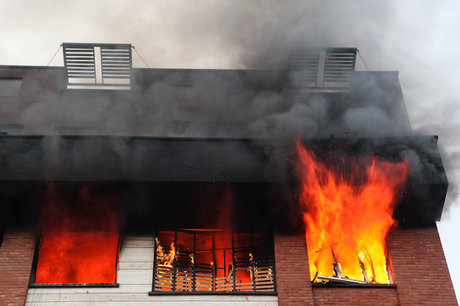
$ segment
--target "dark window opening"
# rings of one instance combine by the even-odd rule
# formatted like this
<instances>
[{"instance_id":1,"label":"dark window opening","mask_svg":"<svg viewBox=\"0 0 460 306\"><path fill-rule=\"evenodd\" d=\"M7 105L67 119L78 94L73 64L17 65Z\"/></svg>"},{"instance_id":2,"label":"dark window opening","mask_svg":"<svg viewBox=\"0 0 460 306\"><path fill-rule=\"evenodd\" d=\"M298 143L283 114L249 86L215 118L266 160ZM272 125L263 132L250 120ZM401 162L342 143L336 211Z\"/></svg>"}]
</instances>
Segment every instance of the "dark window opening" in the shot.
<instances>
[{"instance_id":1,"label":"dark window opening","mask_svg":"<svg viewBox=\"0 0 460 306\"><path fill-rule=\"evenodd\" d=\"M151 294L188 294L192 293L203 294L223 293L246 294L274 294L276 290L274 262L273 241L271 235L260 233L233 233L222 231L214 231L181 230L177 231L160 231L155 238L155 249L153 285Z\"/></svg>"},{"instance_id":2,"label":"dark window opening","mask_svg":"<svg viewBox=\"0 0 460 306\"><path fill-rule=\"evenodd\" d=\"M21 92L22 86L22 79L20 78L0 78L0 97L19 97Z\"/></svg>"}]
</instances>

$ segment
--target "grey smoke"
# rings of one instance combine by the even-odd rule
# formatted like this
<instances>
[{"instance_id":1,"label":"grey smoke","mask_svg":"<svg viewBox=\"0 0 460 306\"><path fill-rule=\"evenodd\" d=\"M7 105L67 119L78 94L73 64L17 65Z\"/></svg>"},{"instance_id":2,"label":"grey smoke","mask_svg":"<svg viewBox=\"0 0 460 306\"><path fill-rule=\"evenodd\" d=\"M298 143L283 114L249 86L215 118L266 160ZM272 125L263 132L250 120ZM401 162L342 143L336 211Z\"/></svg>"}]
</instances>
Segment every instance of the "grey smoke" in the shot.
<instances>
[{"instance_id":1,"label":"grey smoke","mask_svg":"<svg viewBox=\"0 0 460 306\"><path fill-rule=\"evenodd\" d=\"M1 48L9 64L36 64L38 48L46 48L45 56L39 61L46 64L59 43L65 41L132 42L148 61L151 67L230 68L268 68L274 70L285 69L290 52L317 47L332 46L355 46L359 48L371 70L388 69L402 70L401 81L412 126L424 134L439 134L446 155L445 159L451 184L457 180L457 175L450 169L458 169L460 148L456 145L458 102L459 93L457 88L459 63L456 59L459 49L452 32L458 24L459 3L452 1L443 1L432 4L360 1L352 1L340 6L336 1L266 1L244 2L203 0L199 1L152 2L144 1L133 3L124 0L113 3L98 3L89 11L83 3L57 3L50 1L33 4L19 1L14 4L5 4L10 13L2 19L1 34L7 47ZM300 129L306 137L327 137L337 131L367 133L373 135L396 135L409 133L407 127L397 125L399 121L381 111L382 105L372 105L368 108L354 105L340 117L331 119L327 112L332 107L326 98L324 104L298 99L287 94L282 88L277 91L251 89L237 83L239 78L212 80L200 76L192 81L192 88L184 89L180 99L170 99L171 90L178 97L178 89L168 85L175 80L158 80L144 96L152 98L146 113L132 99L128 105L119 103L109 106L102 101L87 101L94 108L89 117L105 119L86 132L111 131L120 134L131 134L131 126L139 121L147 127L145 133L173 136L189 136L201 133L213 136L240 136L242 132L228 121L249 120L249 133L264 136L290 136ZM24 122L38 127L53 108L46 99L37 106L32 106L23 113ZM155 124L167 117L177 123L165 127ZM68 111L88 113L84 104ZM205 123L209 118L222 122L218 127ZM78 31L68 31L65 24L78 24ZM142 62L135 57L135 65L143 66ZM358 60L358 68L366 69L362 62ZM197 117L203 123L189 122ZM388 123L392 129L382 129ZM15 23L19 15L22 23ZM16 57L20 50L28 50ZM301 119L308 110L308 118Z\"/></svg>"}]
</instances>

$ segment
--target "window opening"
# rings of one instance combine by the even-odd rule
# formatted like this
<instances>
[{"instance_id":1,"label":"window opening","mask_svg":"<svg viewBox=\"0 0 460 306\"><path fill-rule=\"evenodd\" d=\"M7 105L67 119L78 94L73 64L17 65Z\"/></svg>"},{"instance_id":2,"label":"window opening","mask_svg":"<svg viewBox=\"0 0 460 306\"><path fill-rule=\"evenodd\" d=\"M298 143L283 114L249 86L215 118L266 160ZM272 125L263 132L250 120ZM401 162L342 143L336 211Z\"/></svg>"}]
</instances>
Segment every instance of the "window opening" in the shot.
<instances>
[{"instance_id":1,"label":"window opening","mask_svg":"<svg viewBox=\"0 0 460 306\"><path fill-rule=\"evenodd\" d=\"M112 232L58 232L56 233L46 233L42 235L38 245L34 279L34 285L60 285L110 284L115 285L117 276L119 240L119 234Z\"/></svg>"},{"instance_id":2,"label":"window opening","mask_svg":"<svg viewBox=\"0 0 460 306\"><path fill-rule=\"evenodd\" d=\"M65 187L51 185L46 188L42 197L46 203L41 206L39 226L41 230L41 237L37 244L35 255L33 273L31 279L31 287L62 286L116 286L120 233L118 229L117 195L107 195L98 188L89 186Z\"/></svg>"},{"instance_id":3,"label":"window opening","mask_svg":"<svg viewBox=\"0 0 460 306\"><path fill-rule=\"evenodd\" d=\"M20 78L0 78L0 97L19 97L21 92L22 86L22 79Z\"/></svg>"},{"instance_id":4,"label":"window opening","mask_svg":"<svg viewBox=\"0 0 460 306\"><path fill-rule=\"evenodd\" d=\"M192 293L241 293L245 294L258 293L275 293L275 276L273 252L273 244L271 236L263 233L231 233L223 231L197 231L179 230L177 231L159 231L155 238L155 247L153 285L151 294Z\"/></svg>"},{"instance_id":5,"label":"window opening","mask_svg":"<svg viewBox=\"0 0 460 306\"><path fill-rule=\"evenodd\" d=\"M315 154L315 152L303 146L302 141L297 141L298 160L296 165L302 187L300 202L305 208L304 216L309 263L312 282L369 285L377 284L390 285L394 283L389 253L386 241L389 230L395 223L392 206L399 200L407 178L408 166L406 161L384 159L380 157L363 155L359 158L343 155L332 162Z\"/></svg>"}]
</instances>

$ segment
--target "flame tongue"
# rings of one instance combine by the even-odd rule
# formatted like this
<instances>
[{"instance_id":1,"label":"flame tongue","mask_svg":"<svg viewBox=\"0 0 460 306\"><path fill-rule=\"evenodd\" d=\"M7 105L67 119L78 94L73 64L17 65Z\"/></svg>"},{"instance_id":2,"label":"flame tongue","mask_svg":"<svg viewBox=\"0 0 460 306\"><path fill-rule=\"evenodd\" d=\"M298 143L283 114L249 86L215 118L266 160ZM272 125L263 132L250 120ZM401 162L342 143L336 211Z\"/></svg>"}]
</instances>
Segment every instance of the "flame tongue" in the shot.
<instances>
[{"instance_id":1,"label":"flame tongue","mask_svg":"<svg viewBox=\"0 0 460 306\"><path fill-rule=\"evenodd\" d=\"M352 176L347 178L346 174L336 169L330 169L310 151L304 148L299 140L297 144L298 159L297 168L301 178L302 188L301 202L305 207L304 219L306 226L306 235L312 280L316 274L339 277L338 272L347 278L376 283L389 283L385 242L388 231L395 221L392 216L393 211L392 207L397 197L397 192L404 183L407 176L407 165L403 162L392 162L379 160L375 158L359 158L359 165L355 162L344 158L337 166L348 171Z\"/></svg>"}]
</instances>

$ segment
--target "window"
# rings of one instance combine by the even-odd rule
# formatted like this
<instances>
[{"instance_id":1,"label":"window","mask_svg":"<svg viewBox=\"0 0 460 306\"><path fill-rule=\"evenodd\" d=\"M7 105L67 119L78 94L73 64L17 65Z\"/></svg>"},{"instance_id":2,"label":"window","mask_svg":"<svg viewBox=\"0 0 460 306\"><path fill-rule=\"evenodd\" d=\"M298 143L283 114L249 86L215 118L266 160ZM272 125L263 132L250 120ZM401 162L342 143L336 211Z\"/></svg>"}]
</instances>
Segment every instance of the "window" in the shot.
<instances>
[{"instance_id":1,"label":"window","mask_svg":"<svg viewBox=\"0 0 460 306\"><path fill-rule=\"evenodd\" d=\"M60 285L64 286L103 285L115 286L118 261L119 234L115 232L58 232L54 233L43 233L37 249L36 256L35 272L33 279L33 285L38 286L56 286Z\"/></svg>"},{"instance_id":2,"label":"window","mask_svg":"<svg viewBox=\"0 0 460 306\"><path fill-rule=\"evenodd\" d=\"M62 286L116 286L120 234L118 228L116 195L107 195L106 191L96 186L77 186L57 187L53 185L46 189L42 198L45 199L45 204L41 207L39 224L41 231L41 238L37 244L34 261L34 268L31 283L31 287Z\"/></svg>"},{"instance_id":3,"label":"window","mask_svg":"<svg viewBox=\"0 0 460 306\"><path fill-rule=\"evenodd\" d=\"M21 91L22 85L22 79L18 78L0 78L0 97L19 97Z\"/></svg>"},{"instance_id":4,"label":"window","mask_svg":"<svg viewBox=\"0 0 460 306\"><path fill-rule=\"evenodd\" d=\"M260 233L232 233L223 231L191 230L180 230L178 231L160 231L155 238L155 249L153 285L151 294L211 293L240 293L245 294L258 293L275 294L275 275L273 253L273 241L271 235Z\"/></svg>"},{"instance_id":5,"label":"window","mask_svg":"<svg viewBox=\"0 0 460 306\"><path fill-rule=\"evenodd\" d=\"M311 279L313 283L333 285L338 284L373 286L389 286L394 284L390 254L386 243L388 232L395 223L393 216L393 208L399 199L407 177L408 167L405 161L387 160L377 156L367 155L358 156L353 150L353 157L332 151L328 153L336 159L322 157L304 146L299 140L297 146L299 160L296 166L302 185L302 192L299 198L304 208L304 215Z\"/></svg>"}]
</instances>

